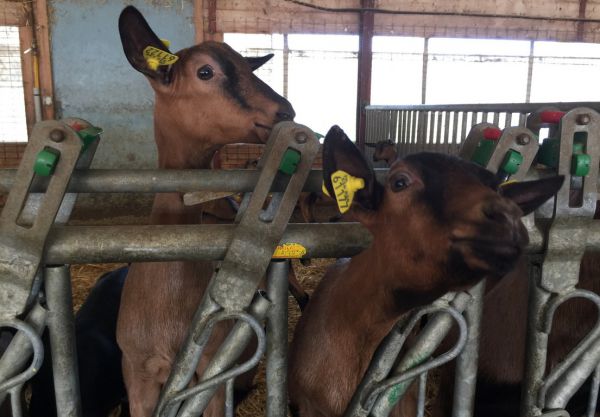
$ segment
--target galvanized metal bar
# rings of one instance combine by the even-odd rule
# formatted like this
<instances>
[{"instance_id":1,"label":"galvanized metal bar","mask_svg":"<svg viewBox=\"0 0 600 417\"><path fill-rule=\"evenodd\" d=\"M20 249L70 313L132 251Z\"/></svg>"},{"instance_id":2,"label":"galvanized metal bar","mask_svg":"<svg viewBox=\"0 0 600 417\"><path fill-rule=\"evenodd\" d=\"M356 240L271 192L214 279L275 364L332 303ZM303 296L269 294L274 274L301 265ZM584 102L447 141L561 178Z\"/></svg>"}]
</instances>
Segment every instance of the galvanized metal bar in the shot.
<instances>
[{"instance_id":1,"label":"galvanized metal bar","mask_svg":"<svg viewBox=\"0 0 600 417\"><path fill-rule=\"evenodd\" d=\"M545 400L544 406L548 409L564 409L571 398L579 389L600 364L600 337L592 345L592 346L581 355L575 361L561 377L560 381L549 388Z\"/></svg>"},{"instance_id":2,"label":"galvanized metal bar","mask_svg":"<svg viewBox=\"0 0 600 417\"><path fill-rule=\"evenodd\" d=\"M50 264L157 261L214 259L223 259L235 230L235 225L157 225L153 226L64 226L56 227L51 234L46 248L45 261ZM307 249L306 258L323 258L343 256L352 256L360 252L370 244L371 236L368 231L359 224L350 223L338 224L289 224L280 243L292 242L298 243Z\"/></svg>"},{"instance_id":3,"label":"galvanized metal bar","mask_svg":"<svg viewBox=\"0 0 600 417\"><path fill-rule=\"evenodd\" d=\"M443 129L442 122L443 112L437 112L436 116L436 131L435 138L436 148L443 144L442 129Z\"/></svg>"},{"instance_id":4,"label":"galvanized metal bar","mask_svg":"<svg viewBox=\"0 0 600 417\"><path fill-rule=\"evenodd\" d=\"M596 111L600 111L600 101L594 102L558 102L516 103L486 103L464 104L429 104L407 105L370 105L366 107L366 111L397 110L434 111L489 112L501 112L530 113L535 111L542 107L554 106L562 111L568 111L578 107L588 107Z\"/></svg>"},{"instance_id":5,"label":"galvanized metal bar","mask_svg":"<svg viewBox=\"0 0 600 417\"><path fill-rule=\"evenodd\" d=\"M453 407L452 417L470 417L473 415L477 377L479 349L479 342L481 330L481 321L483 305L483 298L485 291L485 280L483 280L469 290L472 300L464 313L468 327L468 332L467 341L465 347L457 359L456 364Z\"/></svg>"},{"instance_id":6,"label":"galvanized metal bar","mask_svg":"<svg viewBox=\"0 0 600 417\"><path fill-rule=\"evenodd\" d=\"M178 414L179 417L191 417L200 415L204 410L220 384L231 378L230 373L239 374L245 372L255 366L263 355L266 344L262 328L259 323L264 319L271 304L265 294L259 292L252 303L248 314L236 313L223 313L223 318L242 318L249 315L254 321L246 319L238 321L217 352L211 359L200 379L200 383L204 382L208 383L209 379L214 378L214 382L208 387L203 387L199 384L175 396L170 402L169 406L180 401L185 398L189 397L183 404ZM254 335L257 335L257 345L255 353L252 358L248 360L242 372L232 368Z\"/></svg>"},{"instance_id":7,"label":"galvanized metal bar","mask_svg":"<svg viewBox=\"0 0 600 417\"><path fill-rule=\"evenodd\" d=\"M234 379L232 378L227 380L226 384L225 405L225 417L234 417L234 410L235 406L234 401Z\"/></svg>"},{"instance_id":8,"label":"galvanized metal bar","mask_svg":"<svg viewBox=\"0 0 600 417\"><path fill-rule=\"evenodd\" d=\"M466 112L462 112L461 115L461 129L460 133L461 137L461 141L465 139L467 136L467 114Z\"/></svg>"},{"instance_id":9,"label":"galvanized metal bar","mask_svg":"<svg viewBox=\"0 0 600 417\"><path fill-rule=\"evenodd\" d=\"M267 314L266 327L267 338L266 357L266 387L267 391L266 412L266 417L280 417L285 415L287 411L287 362L288 340L288 275L290 266L287 260L271 262L267 276L267 293L273 305Z\"/></svg>"},{"instance_id":10,"label":"galvanized metal bar","mask_svg":"<svg viewBox=\"0 0 600 417\"><path fill-rule=\"evenodd\" d=\"M67 191L75 193L149 193L188 192L200 190L213 191L250 192L254 190L260 174L260 170L129 170L114 170L90 169L73 172ZM0 169L0 193L8 193L15 182L17 169ZM304 187L304 191L319 191L322 183L322 170L312 170ZM45 191L48 183L46 179L38 177L32 182L30 190L35 193ZM272 192L282 192L285 188L285 181L278 179L273 182Z\"/></svg>"},{"instance_id":11,"label":"galvanized metal bar","mask_svg":"<svg viewBox=\"0 0 600 417\"><path fill-rule=\"evenodd\" d=\"M599 363L594 372L591 384L588 406L586 417L595 417L596 408L598 400L598 396L600 388L600 365Z\"/></svg>"},{"instance_id":12,"label":"galvanized metal bar","mask_svg":"<svg viewBox=\"0 0 600 417\"><path fill-rule=\"evenodd\" d=\"M493 120L492 122L493 124L498 126L499 125L500 113L498 112L494 112L493 115Z\"/></svg>"},{"instance_id":13,"label":"galvanized metal bar","mask_svg":"<svg viewBox=\"0 0 600 417\"><path fill-rule=\"evenodd\" d=\"M79 378L76 347L75 342L75 323L73 311L70 274L68 265L45 267L45 292L49 312L47 324L50 340L57 412L58 416L70 416L77 417L82 415L81 401L79 390Z\"/></svg>"},{"instance_id":14,"label":"galvanized metal bar","mask_svg":"<svg viewBox=\"0 0 600 417\"><path fill-rule=\"evenodd\" d=\"M410 368L416 363L420 363L425 358L433 354L448 333L453 323L453 319L447 314L440 313L433 316L431 319L420 333L418 339L397 364L393 372L395 373L401 373ZM387 417L396 403L400 391L397 386L395 392L393 387L388 389L382 393L373 408L371 414L376 417ZM468 293L463 292L456 294L449 294L445 297L454 297L450 304L455 311L462 312L467 307L472 298Z\"/></svg>"},{"instance_id":15,"label":"galvanized metal bar","mask_svg":"<svg viewBox=\"0 0 600 417\"><path fill-rule=\"evenodd\" d=\"M11 406L12 417L23 417L23 410L21 398L21 392L24 385L18 385L10 390Z\"/></svg>"},{"instance_id":16,"label":"galvanized metal bar","mask_svg":"<svg viewBox=\"0 0 600 417\"><path fill-rule=\"evenodd\" d=\"M427 382L428 372L425 372L419 375L418 397L417 408L417 417L424 417L425 415L426 390L427 386Z\"/></svg>"},{"instance_id":17,"label":"galvanized metal bar","mask_svg":"<svg viewBox=\"0 0 600 417\"><path fill-rule=\"evenodd\" d=\"M11 372L8 377L0 381L0 393L5 392L18 386L21 385L31 378L39 369L43 361L44 353L43 345L39 336L35 329L28 324L18 319L4 319L0 321L0 327L8 327L17 329L20 333L28 339L31 345L33 353L33 360L27 369L16 375L14 373L21 371L21 367L14 367L15 372ZM17 362L21 361L25 362L28 358L22 359L17 357Z\"/></svg>"},{"instance_id":18,"label":"galvanized metal bar","mask_svg":"<svg viewBox=\"0 0 600 417\"><path fill-rule=\"evenodd\" d=\"M530 287L528 306L527 339L526 348L526 354L527 362L523 380L523 390L521 398L520 411L520 417L529 417L541 414L542 410L538 407L536 394L541 386L546 364L546 358L548 338L548 334L539 330L543 328L543 311L546 302L550 299L551 293L538 286L541 279L542 271L541 260L531 260L529 265Z\"/></svg>"}]
</instances>

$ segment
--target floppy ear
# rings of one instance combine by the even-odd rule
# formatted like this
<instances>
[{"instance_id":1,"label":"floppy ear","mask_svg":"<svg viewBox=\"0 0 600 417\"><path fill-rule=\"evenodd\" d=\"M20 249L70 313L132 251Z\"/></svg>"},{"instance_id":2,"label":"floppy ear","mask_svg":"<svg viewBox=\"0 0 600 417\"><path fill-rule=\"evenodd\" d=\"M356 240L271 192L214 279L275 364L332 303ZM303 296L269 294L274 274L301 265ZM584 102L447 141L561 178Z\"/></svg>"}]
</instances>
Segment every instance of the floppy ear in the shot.
<instances>
[{"instance_id":1,"label":"floppy ear","mask_svg":"<svg viewBox=\"0 0 600 417\"><path fill-rule=\"evenodd\" d=\"M501 186L501 194L505 197L510 199L518 205L525 215L532 212L541 205L558 192L564 181L564 176L554 176L547 178L533 181L517 182L511 183Z\"/></svg>"},{"instance_id":2,"label":"floppy ear","mask_svg":"<svg viewBox=\"0 0 600 417\"><path fill-rule=\"evenodd\" d=\"M378 207L383 195L383 187L376 180L374 171L370 168L363 154L350 140L339 126L333 126L326 135L323 146L323 168L324 184L330 196L335 196L335 191L332 183L331 176L334 172L341 170L364 181L364 187L356 192L353 203L365 209L374 210Z\"/></svg>"},{"instance_id":3,"label":"floppy ear","mask_svg":"<svg viewBox=\"0 0 600 417\"><path fill-rule=\"evenodd\" d=\"M261 57L245 57L250 66L252 71L254 71L259 68L271 59L271 58L275 55L271 53Z\"/></svg>"},{"instance_id":4,"label":"floppy ear","mask_svg":"<svg viewBox=\"0 0 600 417\"><path fill-rule=\"evenodd\" d=\"M119 31L124 51L127 58L131 65L137 70L151 78L166 84L170 82L171 66L164 65L160 65L153 69L149 65L144 55L144 50L149 46L157 49L165 53L169 53L169 49L164 44L152 30L143 16L134 6L127 6L121 13L119 19Z\"/></svg>"}]
</instances>

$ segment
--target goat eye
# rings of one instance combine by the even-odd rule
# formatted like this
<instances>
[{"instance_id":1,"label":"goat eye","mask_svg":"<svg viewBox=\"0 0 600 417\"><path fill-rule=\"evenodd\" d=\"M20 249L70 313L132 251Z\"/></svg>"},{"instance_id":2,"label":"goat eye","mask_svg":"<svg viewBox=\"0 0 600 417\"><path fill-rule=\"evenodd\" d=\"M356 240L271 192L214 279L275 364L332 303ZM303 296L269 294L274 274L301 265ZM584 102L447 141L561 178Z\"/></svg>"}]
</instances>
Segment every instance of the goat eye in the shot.
<instances>
[{"instance_id":1,"label":"goat eye","mask_svg":"<svg viewBox=\"0 0 600 417\"><path fill-rule=\"evenodd\" d=\"M208 80L212 78L214 74L214 72L213 68L209 65L204 65L204 66L197 70L197 77L202 80Z\"/></svg>"},{"instance_id":2,"label":"goat eye","mask_svg":"<svg viewBox=\"0 0 600 417\"><path fill-rule=\"evenodd\" d=\"M392 191L397 192L401 191L405 189L411 184L411 180L409 176L405 174L401 174L392 178L391 183L391 187Z\"/></svg>"}]
</instances>

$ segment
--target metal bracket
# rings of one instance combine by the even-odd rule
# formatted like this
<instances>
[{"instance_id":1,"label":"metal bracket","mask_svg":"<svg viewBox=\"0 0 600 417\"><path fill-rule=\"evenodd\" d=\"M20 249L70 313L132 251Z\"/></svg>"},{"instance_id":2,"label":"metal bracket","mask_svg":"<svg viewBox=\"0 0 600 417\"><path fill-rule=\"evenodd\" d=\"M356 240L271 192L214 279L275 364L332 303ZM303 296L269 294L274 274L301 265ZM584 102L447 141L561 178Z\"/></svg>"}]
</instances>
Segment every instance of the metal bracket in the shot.
<instances>
[{"instance_id":1,"label":"metal bracket","mask_svg":"<svg viewBox=\"0 0 600 417\"><path fill-rule=\"evenodd\" d=\"M205 330L215 314L243 311L250 303L255 292L266 271L275 250L282 237L319 149L319 144L313 132L307 127L290 122L282 122L275 126L257 168L261 173L254 191L242 204L240 218L220 269L213 277L192 321L188 335L179 352L153 415L158 416L172 416L180 403L174 404L172 399L188 386L198 364L203 348L206 343ZM181 416L197 415L204 408L204 395L200 394L186 400L180 412ZM287 184L283 193L274 195L267 209L263 211L263 206L269 195L273 182L282 180ZM284 160L291 151L295 156L292 166Z\"/></svg>"},{"instance_id":2,"label":"metal bracket","mask_svg":"<svg viewBox=\"0 0 600 417\"><path fill-rule=\"evenodd\" d=\"M80 154L82 145L76 132L62 123L54 121L46 121L36 124L33 130L31 140L26 149L21 162L14 185L9 194L0 218L0 317L13 317L25 311L34 279L41 262L46 238L55 219L64 196L72 173ZM49 149L60 156L49 182L48 187L32 224L25 223L21 215L29 196L29 188L35 176L33 168L39 153Z\"/></svg>"}]
</instances>

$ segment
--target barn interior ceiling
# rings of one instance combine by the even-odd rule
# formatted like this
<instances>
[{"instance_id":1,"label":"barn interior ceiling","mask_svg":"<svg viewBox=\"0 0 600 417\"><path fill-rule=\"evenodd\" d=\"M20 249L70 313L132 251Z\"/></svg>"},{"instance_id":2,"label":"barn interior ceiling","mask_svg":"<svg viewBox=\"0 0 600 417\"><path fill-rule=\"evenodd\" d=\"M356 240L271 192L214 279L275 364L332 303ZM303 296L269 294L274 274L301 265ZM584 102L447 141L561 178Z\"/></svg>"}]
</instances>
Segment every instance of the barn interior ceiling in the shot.
<instances>
[{"instance_id":1,"label":"barn interior ceiling","mask_svg":"<svg viewBox=\"0 0 600 417\"><path fill-rule=\"evenodd\" d=\"M204 1L204 23L207 28L212 21L212 29L217 32L266 33L317 33L356 34L359 30L360 11L374 11L374 34L403 36L523 39L592 42L600 42L600 2L587 0L542 2L527 0L508 1L498 0L470 0L448 1L425 0L402 2L394 0L375 0L373 8L363 8L361 0L220 0L216 1ZM211 20L211 2L215 8Z\"/></svg>"}]
</instances>

